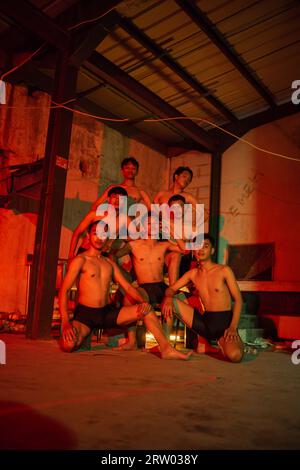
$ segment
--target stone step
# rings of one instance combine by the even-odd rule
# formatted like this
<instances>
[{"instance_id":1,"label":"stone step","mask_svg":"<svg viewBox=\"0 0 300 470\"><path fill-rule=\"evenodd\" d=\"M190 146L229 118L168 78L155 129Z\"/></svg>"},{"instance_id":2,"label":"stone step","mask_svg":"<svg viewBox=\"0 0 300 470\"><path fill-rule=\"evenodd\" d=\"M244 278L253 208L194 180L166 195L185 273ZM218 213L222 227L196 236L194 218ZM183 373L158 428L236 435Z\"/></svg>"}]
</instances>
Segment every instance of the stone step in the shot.
<instances>
[{"instance_id":1,"label":"stone step","mask_svg":"<svg viewBox=\"0 0 300 470\"><path fill-rule=\"evenodd\" d=\"M256 338L261 337L263 337L264 333L264 330L261 328L239 328L238 331L241 338L243 342L253 342Z\"/></svg>"},{"instance_id":2,"label":"stone step","mask_svg":"<svg viewBox=\"0 0 300 470\"><path fill-rule=\"evenodd\" d=\"M239 324L239 328L247 329L248 328L255 328L259 326L259 318L255 315L250 315L242 314L240 318Z\"/></svg>"}]
</instances>

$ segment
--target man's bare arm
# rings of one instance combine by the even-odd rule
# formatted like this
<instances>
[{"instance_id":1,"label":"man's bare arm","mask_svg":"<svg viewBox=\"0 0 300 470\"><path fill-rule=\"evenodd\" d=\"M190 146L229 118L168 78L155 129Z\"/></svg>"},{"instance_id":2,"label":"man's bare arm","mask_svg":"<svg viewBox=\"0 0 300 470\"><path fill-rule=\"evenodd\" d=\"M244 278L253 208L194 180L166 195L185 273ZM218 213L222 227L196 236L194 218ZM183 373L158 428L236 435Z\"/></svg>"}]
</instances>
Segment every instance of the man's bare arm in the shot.
<instances>
[{"instance_id":1,"label":"man's bare arm","mask_svg":"<svg viewBox=\"0 0 300 470\"><path fill-rule=\"evenodd\" d=\"M157 193L154 198L154 202L155 204L159 204L160 203L160 199L164 192L165 191L161 191Z\"/></svg>"},{"instance_id":2,"label":"man's bare arm","mask_svg":"<svg viewBox=\"0 0 300 470\"><path fill-rule=\"evenodd\" d=\"M165 296L171 298L175 295L178 290L186 286L193 279L196 269L193 269L188 271L179 279L172 285L167 288L165 292Z\"/></svg>"},{"instance_id":3,"label":"man's bare arm","mask_svg":"<svg viewBox=\"0 0 300 470\"><path fill-rule=\"evenodd\" d=\"M125 278L122 274L117 264L110 260L109 260L113 267L113 274L115 282L119 283L120 285L128 295L134 299L137 303L141 303L146 301L145 300L142 296L138 291L138 290L133 287Z\"/></svg>"},{"instance_id":4,"label":"man's bare arm","mask_svg":"<svg viewBox=\"0 0 300 470\"><path fill-rule=\"evenodd\" d=\"M69 254L69 259L74 257L76 248L78 241L79 237L84 233L90 224L91 223L95 220L96 216L96 212L94 211L90 211L83 219L76 228L73 233L70 245Z\"/></svg>"},{"instance_id":5,"label":"man's bare arm","mask_svg":"<svg viewBox=\"0 0 300 470\"><path fill-rule=\"evenodd\" d=\"M113 186L114 185L110 185L98 198L92 205L91 208L91 210L95 210L96 211L98 206L107 200L108 196L109 189L110 190Z\"/></svg>"},{"instance_id":6,"label":"man's bare arm","mask_svg":"<svg viewBox=\"0 0 300 470\"><path fill-rule=\"evenodd\" d=\"M152 209L151 208L151 200L147 192L143 190L140 190L140 191L142 198L143 201L147 207L148 210Z\"/></svg>"},{"instance_id":7,"label":"man's bare arm","mask_svg":"<svg viewBox=\"0 0 300 470\"><path fill-rule=\"evenodd\" d=\"M242 308L242 297L236 280L235 276L233 272L229 266L225 266L224 268L225 274L225 278L230 294L234 301L233 314L233 315L230 327L236 329L238 326L239 321Z\"/></svg>"},{"instance_id":8,"label":"man's bare arm","mask_svg":"<svg viewBox=\"0 0 300 470\"><path fill-rule=\"evenodd\" d=\"M70 290L74 284L80 272L85 261L82 256L78 256L72 260L59 292L59 309L62 322L63 329L69 323L68 312L68 294Z\"/></svg>"},{"instance_id":9,"label":"man's bare arm","mask_svg":"<svg viewBox=\"0 0 300 470\"><path fill-rule=\"evenodd\" d=\"M181 239L174 239L174 242L169 241L168 244L168 249L169 251L178 252L182 254L186 254L190 250L186 250L186 243Z\"/></svg>"},{"instance_id":10,"label":"man's bare arm","mask_svg":"<svg viewBox=\"0 0 300 470\"><path fill-rule=\"evenodd\" d=\"M165 292L165 296L162 303L161 309L163 314L166 319L172 316L173 312L173 298L177 291L181 288L185 286L192 280L195 270L191 270L187 272L180 278L174 284L167 288Z\"/></svg>"}]
</instances>

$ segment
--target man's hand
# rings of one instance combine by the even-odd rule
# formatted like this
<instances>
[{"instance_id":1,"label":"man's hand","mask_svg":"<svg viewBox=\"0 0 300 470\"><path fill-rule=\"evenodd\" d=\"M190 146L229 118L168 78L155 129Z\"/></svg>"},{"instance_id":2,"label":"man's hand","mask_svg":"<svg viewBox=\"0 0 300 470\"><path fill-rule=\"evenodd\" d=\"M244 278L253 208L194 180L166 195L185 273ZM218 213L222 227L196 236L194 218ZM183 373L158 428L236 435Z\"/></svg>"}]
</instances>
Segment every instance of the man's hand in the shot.
<instances>
[{"instance_id":1,"label":"man's hand","mask_svg":"<svg viewBox=\"0 0 300 470\"><path fill-rule=\"evenodd\" d=\"M138 316L138 320L141 320L144 316L150 312L152 308L150 304L146 301L139 304L138 305L137 312Z\"/></svg>"},{"instance_id":2,"label":"man's hand","mask_svg":"<svg viewBox=\"0 0 300 470\"><path fill-rule=\"evenodd\" d=\"M76 341L77 337L77 335L71 323L67 322L62 325L62 334L64 341Z\"/></svg>"},{"instance_id":3,"label":"man's hand","mask_svg":"<svg viewBox=\"0 0 300 470\"><path fill-rule=\"evenodd\" d=\"M171 318L173 315L173 298L171 297L165 297L161 305L161 310L163 315L165 319Z\"/></svg>"},{"instance_id":4,"label":"man's hand","mask_svg":"<svg viewBox=\"0 0 300 470\"><path fill-rule=\"evenodd\" d=\"M238 334L237 329L231 326L229 328L225 330L224 334L224 338L226 342L233 341L239 341L239 339L240 339Z\"/></svg>"}]
</instances>

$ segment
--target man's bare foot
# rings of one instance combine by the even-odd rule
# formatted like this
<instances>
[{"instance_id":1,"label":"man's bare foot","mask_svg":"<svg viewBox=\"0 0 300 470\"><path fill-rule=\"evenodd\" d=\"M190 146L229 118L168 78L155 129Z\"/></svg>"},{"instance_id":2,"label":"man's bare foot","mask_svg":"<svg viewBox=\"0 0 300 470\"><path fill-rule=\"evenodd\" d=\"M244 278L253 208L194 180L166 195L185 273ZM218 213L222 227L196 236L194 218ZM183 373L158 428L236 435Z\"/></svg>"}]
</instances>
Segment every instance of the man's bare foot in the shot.
<instances>
[{"instance_id":1,"label":"man's bare foot","mask_svg":"<svg viewBox=\"0 0 300 470\"><path fill-rule=\"evenodd\" d=\"M136 343L131 343L127 342L117 347L113 347L112 350L117 351L136 351L138 348Z\"/></svg>"},{"instance_id":2,"label":"man's bare foot","mask_svg":"<svg viewBox=\"0 0 300 470\"><path fill-rule=\"evenodd\" d=\"M192 354L193 353L192 351L186 354L181 353L175 349L170 346L170 347L162 351L161 352L161 357L162 359L173 360L188 360Z\"/></svg>"}]
</instances>

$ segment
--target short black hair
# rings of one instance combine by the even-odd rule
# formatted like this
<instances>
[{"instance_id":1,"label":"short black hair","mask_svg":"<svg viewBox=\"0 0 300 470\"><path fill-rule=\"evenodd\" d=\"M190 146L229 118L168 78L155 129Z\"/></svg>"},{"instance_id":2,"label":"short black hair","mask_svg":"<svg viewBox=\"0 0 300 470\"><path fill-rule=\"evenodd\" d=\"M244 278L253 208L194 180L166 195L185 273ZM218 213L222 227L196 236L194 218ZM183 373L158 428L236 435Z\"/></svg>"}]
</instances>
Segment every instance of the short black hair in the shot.
<instances>
[{"instance_id":1,"label":"short black hair","mask_svg":"<svg viewBox=\"0 0 300 470\"><path fill-rule=\"evenodd\" d=\"M204 233L203 241L204 240L209 240L213 248L214 246L215 248L215 238L211 235L208 233Z\"/></svg>"},{"instance_id":2,"label":"short black hair","mask_svg":"<svg viewBox=\"0 0 300 470\"><path fill-rule=\"evenodd\" d=\"M113 194L123 195L124 196L128 196L126 189L120 186L113 186L108 192L108 197L109 197Z\"/></svg>"},{"instance_id":3,"label":"short black hair","mask_svg":"<svg viewBox=\"0 0 300 470\"><path fill-rule=\"evenodd\" d=\"M182 195L178 194L174 194L176 195L171 196L168 201L168 205L169 205L174 201L182 201L185 205L186 201L185 199Z\"/></svg>"},{"instance_id":4,"label":"short black hair","mask_svg":"<svg viewBox=\"0 0 300 470\"><path fill-rule=\"evenodd\" d=\"M185 171L189 172L191 176L191 181L193 177L193 172L189 167L185 166L181 166L177 168L173 174L173 183L175 180L175 176L178 175L179 175Z\"/></svg>"},{"instance_id":5,"label":"short black hair","mask_svg":"<svg viewBox=\"0 0 300 470\"><path fill-rule=\"evenodd\" d=\"M99 220L95 221L94 221L89 224L88 229L87 228L88 233L90 233L93 227L94 226L98 224L99 222Z\"/></svg>"},{"instance_id":6,"label":"short black hair","mask_svg":"<svg viewBox=\"0 0 300 470\"><path fill-rule=\"evenodd\" d=\"M98 225L99 223L103 226L104 225L106 229L106 227L108 228L103 231L107 232L109 229L109 227L107 223L102 220L98 220L91 222L89 225L87 230L90 235L90 233L93 227Z\"/></svg>"},{"instance_id":7,"label":"short black hair","mask_svg":"<svg viewBox=\"0 0 300 470\"><path fill-rule=\"evenodd\" d=\"M123 167L129 163L132 163L137 169L138 171L139 167L139 164L137 160L135 158L131 157L126 157L128 158L123 159L121 163L121 169L123 169Z\"/></svg>"}]
</instances>

